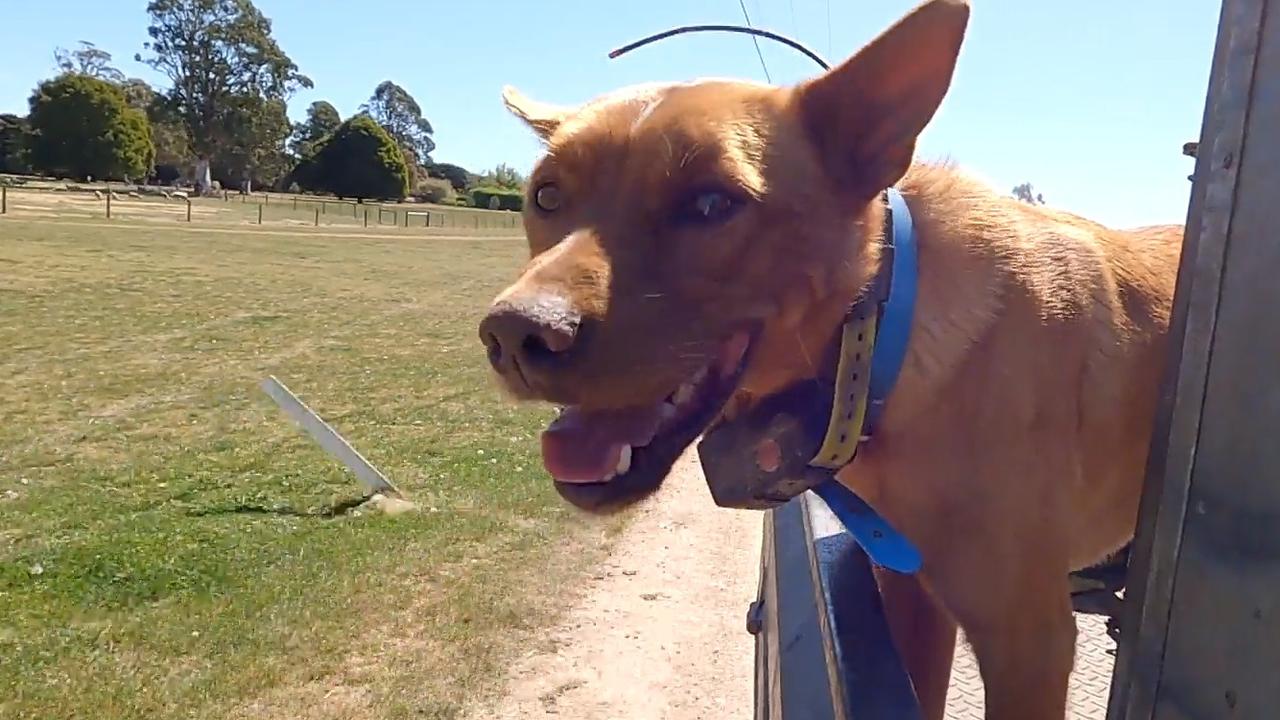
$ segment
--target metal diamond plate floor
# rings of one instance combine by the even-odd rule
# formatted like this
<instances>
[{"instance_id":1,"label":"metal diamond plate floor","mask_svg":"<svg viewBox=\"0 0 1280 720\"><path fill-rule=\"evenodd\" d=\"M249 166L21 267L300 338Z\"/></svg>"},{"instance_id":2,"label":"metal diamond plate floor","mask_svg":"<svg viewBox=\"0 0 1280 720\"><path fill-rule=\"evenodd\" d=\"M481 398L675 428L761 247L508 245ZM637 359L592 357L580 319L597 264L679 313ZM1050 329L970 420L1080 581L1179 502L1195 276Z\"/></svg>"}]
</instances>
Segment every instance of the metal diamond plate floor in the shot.
<instances>
[{"instance_id":1,"label":"metal diamond plate floor","mask_svg":"<svg viewBox=\"0 0 1280 720\"><path fill-rule=\"evenodd\" d=\"M1101 720L1105 718L1113 661L1108 651L1114 649L1114 644L1105 632L1105 619L1090 615L1077 615L1078 634L1075 664L1070 687L1070 704L1068 716L1071 720ZM957 658L953 669L946 716L948 720L982 720L983 708L983 687L975 659L964 642L957 650Z\"/></svg>"}]
</instances>

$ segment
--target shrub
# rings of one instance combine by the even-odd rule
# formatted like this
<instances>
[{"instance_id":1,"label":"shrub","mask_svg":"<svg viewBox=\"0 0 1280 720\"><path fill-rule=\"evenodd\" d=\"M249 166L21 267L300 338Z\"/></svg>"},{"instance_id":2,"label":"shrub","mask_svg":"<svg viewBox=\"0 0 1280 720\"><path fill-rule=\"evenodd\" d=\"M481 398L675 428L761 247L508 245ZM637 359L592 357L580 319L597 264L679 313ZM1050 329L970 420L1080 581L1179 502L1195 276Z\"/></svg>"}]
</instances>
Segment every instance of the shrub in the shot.
<instances>
[{"instance_id":1,"label":"shrub","mask_svg":"<svg viewBox=\"0 0 1280 720\"><path fill-rule=\"evenodd\" d=\"M483 187L472 190L471 197L475 207L515 211L522 211L524 196L520 191L493 187Z\"/></svg>"},{"instance_id":2,"label":"shrub","mask_svg":"<svg viewBox=\"0 0 1280 720\"><path fill-rule=\"evenodd\" d=\"M436 163L427 168L428 174L434 178L441 178L447 180L455 190L460 191L465 190L471 180L472 176L468 171L459 166L447 163Z\"/></svg>"},{"instance_id":3,"label":"shrub","mask_svg":"<svg viewBox=\"0 0 1280 720\"><path fill-rule=\"evenodd\" d=\"M29 156L30 133L28 124L26 119L12 114L0 114L0 172L18 174L30 173Z\"/></svg>"},{"instance_id":4,"label":"shrub","mask_svg":"<svg viewBox=\"0 0 1280 720\"><path fill-rule=\"evenodd\" d=\"M453 187L446 179L426 177L419 179L413 195L422 202L441 204L452 202L454 195Z\"/></svg>"},{"instance_id":5,"label":"shrub","mask_svg":"<svg viewBox=\"0 0 1280 720\"><path fill-rule=\"evenodd\" d=\"M88 75L66 74L41 83L30 100L30 161L33 168L46 174L63 177L117 179L142 178L151 168L155 154L149 122L143 112L128 106L122 89L111 83Z\"/></svg>"},{"instance_id":6,"label":"shrub","mask_svg":"<svg viewBox=\"0 0 1280 720\"><path fill-rule=\"evenodd\" d=\"M166 185L172 185L182 178L182 169L173 164L157 164L154 169L152 176L156 183Z\"/></svg>"},{"instance_id":7,"label":"shrub","mask_svg":"<svg viewBox=\"0 0 1280 720\"><path fill-rule=\"evenodd\" d=\"M331 193L338 197L366 199L403 199L408 195L410 172L404 156L395 142L380 125L366 115L358 115L346 121L332 134L318 143L311 157L304 159L294 174L294 181L307 190Z\"/></svg>"}]
</instances>

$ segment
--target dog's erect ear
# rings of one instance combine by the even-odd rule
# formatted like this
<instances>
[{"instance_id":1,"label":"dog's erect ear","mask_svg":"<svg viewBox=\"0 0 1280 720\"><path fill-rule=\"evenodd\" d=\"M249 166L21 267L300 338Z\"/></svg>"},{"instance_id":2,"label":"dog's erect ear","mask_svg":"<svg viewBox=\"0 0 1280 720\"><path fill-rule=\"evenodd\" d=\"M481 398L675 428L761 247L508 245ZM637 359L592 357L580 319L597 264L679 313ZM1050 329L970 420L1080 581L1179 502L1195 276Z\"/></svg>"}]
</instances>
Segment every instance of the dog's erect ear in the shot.
<instances>
[{"instance_id":1,"label":"dog's erect ear","mask_svg":"<svg viewBox=\"0 0 1280 720\"><path fill-rule=\"evenodd\" d=\"M571 114L572 109L540 102L527 97L515 88L508 85L503 88L502 96L504 104L510 112L525 122L545 142L552 136L563 120Z\"/></svg>"},{"instance_id":2,"label":"dog's erect ear","mask_svg":"<svg viewBox=\"0 0 1280 720\"><path fill-rule=\"evenodd\" d=\"M871 196L898 181L910 166L917 136L930 121L948 90L970 13L966 0L927 0L844 63L796 89L800 112L835 180L849 190Z\"/></svg>"}]
</instances>

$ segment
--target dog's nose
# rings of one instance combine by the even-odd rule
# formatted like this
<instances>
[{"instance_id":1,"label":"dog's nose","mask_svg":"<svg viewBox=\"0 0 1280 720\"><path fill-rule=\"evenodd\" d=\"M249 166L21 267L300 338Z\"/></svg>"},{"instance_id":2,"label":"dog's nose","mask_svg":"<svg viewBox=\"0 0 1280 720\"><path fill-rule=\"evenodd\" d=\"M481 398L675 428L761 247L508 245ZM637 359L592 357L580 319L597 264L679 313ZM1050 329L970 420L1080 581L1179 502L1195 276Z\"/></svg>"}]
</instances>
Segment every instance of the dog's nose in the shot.
<instances>
[{"instance_id":1,"label":"dog's nose","mask_svg":"<svg viewBox=\"0 0 1280 720\"><path fill-rule=\"evenodd\" d=\"M488 357L495 370L505 376L516 374L525 384L535 375L546 373L565 357L577 338L580 316L563 299L553 296L538 296L518 301L501 301L494 306L480 324L479 333L488 351Z\"/></svg>"}]
</instances>

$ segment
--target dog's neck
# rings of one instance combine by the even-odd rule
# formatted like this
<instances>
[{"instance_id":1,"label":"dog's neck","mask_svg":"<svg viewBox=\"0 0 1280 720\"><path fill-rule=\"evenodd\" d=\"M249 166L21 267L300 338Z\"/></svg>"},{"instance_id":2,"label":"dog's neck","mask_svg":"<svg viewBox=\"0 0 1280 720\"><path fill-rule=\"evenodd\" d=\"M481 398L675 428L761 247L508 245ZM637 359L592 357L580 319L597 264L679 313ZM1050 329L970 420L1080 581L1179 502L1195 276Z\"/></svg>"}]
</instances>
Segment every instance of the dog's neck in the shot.
<instances>
[{"instance_id":1,"label":"dog's neck","mask_svg":"<svg viewBox=\"0 0 1280 720\"><path fill-rule=\"evenodd\" d=\"M730 416L753 405L756 400L775 394L793 383L809 379L834 380L839 360L841 331L850 310L888 268L883 266L886 210L882 197L878 196L870 202L863 202L863 210L849 221L846 237L847 251L842 261L829 263L827 275L812 277L806 287L794 288L794 296L782 300L776 329L768 333L754 355L753 369L744 380L743 389L732 404ZM764 367L776 372L765 372Z\"/></svg>"}]
</instances>

